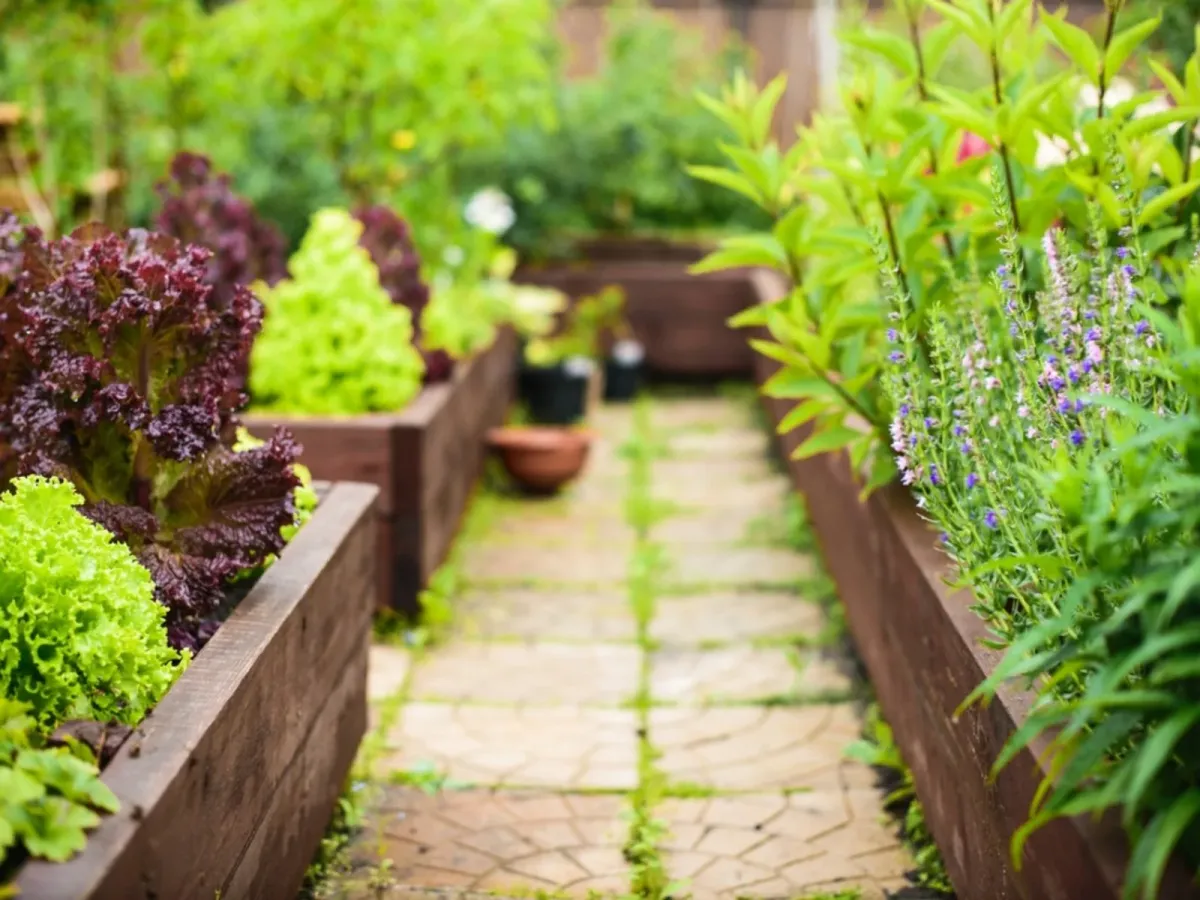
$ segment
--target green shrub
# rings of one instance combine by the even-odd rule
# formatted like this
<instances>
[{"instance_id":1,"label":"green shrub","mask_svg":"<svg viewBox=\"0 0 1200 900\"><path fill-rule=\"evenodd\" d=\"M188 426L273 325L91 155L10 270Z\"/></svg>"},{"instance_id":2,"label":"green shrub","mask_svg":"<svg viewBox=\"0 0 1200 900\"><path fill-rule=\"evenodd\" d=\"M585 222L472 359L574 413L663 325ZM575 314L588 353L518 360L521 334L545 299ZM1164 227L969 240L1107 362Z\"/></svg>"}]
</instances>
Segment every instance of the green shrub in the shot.
<instances>
[{"instance_id":1,"label":"green shrub","mask_svg":"<svg viewBox=\"0 0 1200 900\"><path fill-rule=\"evenodd\" d=\"M379 283L378 271L358 242L362 227L348 212L334 208L317 212L299 250L289 261L290 278L261 293L266 310L263 330L252 351L250 383L254 406L268 411L314 414L351 414L399 410L409 403L421 388L424 365L413 343L413 325L409 309L394 304Z\"/></svg>"},{"instance_id":2,"label":"green shrub","mask_svg":"<svg viewBox=\"0 0 1200 900\"><path fill-rule=\"evenodd\" d=\"M83 500L71 485L57 480L29 476L12 482L12 492L0 497L0 682L5 697L27 703L40 726L49 729L67 719L80 718L136 724L159 699L181 671L181 657L168 646L164 623L166 608L155 601L152 577L108 531L88 520L75 509Z\"/></svg>"},{"instance_id":3,"label":"green shrub","mask_svg":"<svg viewBox=\"0 0 1200 900\"><path fill-rule=\"evenodd\" d=\"M118 800L101 780L94 762L74 755L66 748L40 749L35 725L25 705L10 699L0 699L0 856L8 855L15 847L21 846L33 857L63 862L86 845L85 831L99 824L98 812L117 812ZM0 893L9 896L1 886Z\"/></svg>"}]
</instances>

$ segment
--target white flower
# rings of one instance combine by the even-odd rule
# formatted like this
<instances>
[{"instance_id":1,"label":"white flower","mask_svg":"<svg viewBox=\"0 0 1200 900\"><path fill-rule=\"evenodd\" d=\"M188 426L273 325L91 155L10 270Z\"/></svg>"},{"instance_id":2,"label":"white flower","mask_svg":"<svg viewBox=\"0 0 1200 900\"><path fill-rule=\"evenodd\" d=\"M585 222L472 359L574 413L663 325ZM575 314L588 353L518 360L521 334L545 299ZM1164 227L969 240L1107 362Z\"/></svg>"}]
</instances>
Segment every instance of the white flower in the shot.
<instances>
[{"instance_id":1,"label":"white flower","mask_svg":"<svg viewBox=\"0 0 1200 900\"><path fill-rule=\"evenodd\" d=\"M1133 98L1137 94L1136 87L1128 79L1116 77L1106 86L1105 95L1105 108L1112 108ZM1099 104L1099 91L1097 87L1089 82L1084 84L1079 91L1077 102L1081 106L1089 108L1096 108Z\"/></svg>"},{"instance_id":2,"label":"white flower","mask_svg":"<svg viewBox=\"0 0 1200 900\"><path fill-rule=\"evenodd\" d=\"M1067 141L1060 137L1051 138L1040 132L1036 132L1037 146L1035 164L1038 169L1045 169L1065 164L1070 147Z\"/></svg>"},{"instance_id":3,"label":"white flower","mask_svg":"<svg viewBox=\"0 0 1200 900\"><path fill-rule=\"evenodd\" d=\"M635 340L623 339L615 342L611 352L612 358L621 365L632 366L639 364L644 357L644 349L641 343Z\"/></svg>"},{"instance_id":4,"label":"white flower","mask_svg":"<svg viewBox=\"0 0 1200 900\"><path fill-rule=\"evenodd\" d=\"M443 260L446 265L453 268L461 265L465 258L464 250L456 245L446 246L443 252Z\"/></svg>"},{"instance_id":5,"label":"white flower","mask_svg":"<svg viewBox=\"0 0 1200 900\"><path fill-rule=\"evenodd\" d=\"M503 234L513 226L516 217L509 197L499 189L490 187L481 190L471 197L464 210L464 217L469 224L496 235Z\"/></svg>"}]
</instances>

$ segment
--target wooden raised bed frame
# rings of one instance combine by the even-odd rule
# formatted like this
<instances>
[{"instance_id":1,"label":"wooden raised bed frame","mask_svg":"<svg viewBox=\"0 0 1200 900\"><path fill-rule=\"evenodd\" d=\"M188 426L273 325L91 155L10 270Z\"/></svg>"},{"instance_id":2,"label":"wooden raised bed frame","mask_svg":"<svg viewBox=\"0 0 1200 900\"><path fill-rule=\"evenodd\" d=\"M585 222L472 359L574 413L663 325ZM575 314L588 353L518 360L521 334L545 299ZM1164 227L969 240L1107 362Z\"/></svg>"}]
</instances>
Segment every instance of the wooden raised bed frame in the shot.
<instances>
[{"instance_id":1,"label":"wooden raised bed frame","mask_svg":"<svg viewBox=\"0 0 1200 900\"><path fill-rule=\"evenodd\" d=\"M970 608L974 600L968 590L952 592L946 587L950 562L936 547L936 536L919 515L910 494L897 483L876 493L862 504L847 458L840 454L791 461L790 454L810 433L804 427L778 438L794 486L804 496L826 565L839 590L853 637L903 757L913 771L917 793L958 895L966 900L1118 900L1129 849L1119 826L1086 818L1057 820L1035 833L1026 844L1020 873L1011 865L1010 838L1026 820L1036 790L1046 770L1038 761L1044 742L1026 749L991 781L991 767L1006 742L1026 716L1034 697L1028 692L1005 688L988 707L973 706L957 719L953 716L960 703L994 668L1001 654L982 647L987 627ZM1200 897L1181 865L1171 868L1158 900ZM786 288L775 273L760 271L751 275L760 303L779 297ZM795 402L762 398L771 424L778 424ZM761 384L779 367L777 363L758 354L755 379Z\"/></svg>"},{"instance_id":2,"label":"wooden raised bed frame","mask_svg":"<svg viewBox=\"0 0 1200 900\"><path fill-rule=\"evenodd\" d=\"M324 491L317 511L106 767L102 776L122 806L89 835L87 849L66 863L29 862L17 877L22 900L257 900L295 897L329 822L367 724L366 676L373 598L375 486L339 483Z\"/></svg>"},{"instance_id":3,"label":"wooden raised bed frame","mask_svg":"<svg viewBox=\"0 0 1200 900\"><path fill-rule=\"evenodd\" d=\"M745 272L723 272L696 276L688 274L688 267L713 249L702 243L673 243L661 239L598 239L580 244L580 261L524 264L517 272L516 281L559 289L574 299L593 294L611 284L623 287L627 298L626 315L636 336L646 348L645 367L653 374L672 376L709 377L751 376L754 356L743 337L726 326L729 318L756 302L752 286Z\"/></svg>"},{"instance_id":4,"label":"wooden raised bed frame","mask_svg":"<svg viewBox=\"0 0 1200 900\"><path fill-rule=\"evenodd\" d=\"M452 380L426 387L408 407L397 413L364 415L344 418L267 415L245 417L247 428L259 437L268 437L277 423L286 426L304 447L301 460L318 480L370 482L380 488L377 531L377 606L414 614L418 611L418 594L449 551L485 459L485 432L503 423L513 396L516 337L510 329L501 329L493 345L473 359L457 366Z\"/></svg>"}]
</instances>

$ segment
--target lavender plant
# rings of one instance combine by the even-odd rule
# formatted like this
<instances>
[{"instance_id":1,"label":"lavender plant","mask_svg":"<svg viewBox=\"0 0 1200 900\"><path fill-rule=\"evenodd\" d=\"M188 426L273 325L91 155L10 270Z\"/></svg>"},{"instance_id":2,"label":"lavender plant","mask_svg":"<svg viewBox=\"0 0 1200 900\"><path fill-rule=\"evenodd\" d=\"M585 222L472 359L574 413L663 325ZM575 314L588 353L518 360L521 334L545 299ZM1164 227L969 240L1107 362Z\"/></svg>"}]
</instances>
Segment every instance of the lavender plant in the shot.
<instances>
[{"instance_id":1,"label":"lavender plant","mask_svg":"<svg viewBox=\"0 0 1200 900\"><path fill-rule=\"evenodd\" d=\"M1195 348L1171 363L1163 354L1164 335L1200 335L1200 281L1193 281L1182 329L1146 301L1156 293L1140 235L1130 175L1112 137L1104 171L1126 222L1116 247L1110 247L1097 209L1087 244L1073 243L1061 229L1050 229L1043 238L1041 257L1048 279L1033 308L1025 303L1026 271L1003 188L993 197L1004 261L986 278L959 282L953 302L935 307L928 320L929 365L917 360L910 301L882 246L878 252L892 307L885 389L896 411L890 430L897 466L977 600L976 611L989 623L995 647L1007 648L1004 662L970 699L988 698L1008 677L1026 676L1040 699L996 765L1003 766L1035 737L1053 729L1051 772L1025 826L1013 837L1014 864L1029 833L1055 817L1121 806L1134 848L1125 895L1154 897L1172 848L1200 828L1200 792L1194 768L1176 751L1184 737L1200 738L1200 699L1192 673L1200 629L1186 621L1200 577L1200 566L1188 580L1169 567L1195 548L1196 516L1180 517L1167 503L1196 488L1181 473L1197 460Z\"/></svg>"}]
</instances>

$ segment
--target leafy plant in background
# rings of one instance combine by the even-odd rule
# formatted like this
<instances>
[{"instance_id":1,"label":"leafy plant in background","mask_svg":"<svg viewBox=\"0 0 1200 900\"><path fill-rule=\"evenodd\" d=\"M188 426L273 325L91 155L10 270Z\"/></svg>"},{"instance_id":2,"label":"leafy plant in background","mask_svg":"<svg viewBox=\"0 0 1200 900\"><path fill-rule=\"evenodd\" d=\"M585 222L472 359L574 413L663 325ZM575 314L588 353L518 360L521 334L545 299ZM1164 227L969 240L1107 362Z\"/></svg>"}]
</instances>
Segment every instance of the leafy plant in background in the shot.
<instances>
[{"instance_id":1,"label":"leafy plant in background","mask_svg":"<svg viewBox=\"0 0 1200 900\"><path fill-rule=\"evenodd\" d=\"M10 492L0 496L0 629L0 687L6 700L25 703L41 729L48 732L69 718L137 724L170 686L181 670L180 655L168 646L164 625L165 609L155 601L155 583L126 547L116 542L112 534L78 513L84 498L65 482L32 477L14 480Z\"/></svg>"},{"instance_id":2,"label":"leafy plant in background","mask_svg":"<svg viewBox=\"0 0 1200 900\"><path fill-rule=\"evenodd\" d=\"M1152 20L1121 28L1119 2L1110 5L1101 44L1057 14L1034 18L1030 0L1009 3L998 14L989 0L897 0L907 37L861 25L847 32L851 66L839 114L817 117L785 155L769 137L770 122L784 84L778 79L759 92L742 77L706 105L737 137L725 150L729 167L693 167L692 174L747 196L776 222L771 232L729 238L695 272L749 265L775 267L789 280L793 291L777 304L749 311L736 324L766 328L771 340L754 345L784 366L765 392L802 401L781 426L785 431L810 423L813 433L796 452L799 457L846 448L855 468L865 470L865 492L894 478L885 448L891 409L877 382L884 356L900 352L883 340L889 328L879 301L885 279L895 276L910 301L908 322L917 344L906 360L915 367L926 364L926 315L939 304L952 303L960 284L999 264L1002 251L992 226L991 199L998 193L1009 210L1028 288L1023 305L1045 281L1036 247L1046 228L1058 221L1077 239L1087 235L1095 213L1109 235L1129 227L1127 207L1103 177L1110 134L1129 163L1129 186L1136 200L1144 250L1162 272L1178 272L1187 257L1179 249L1199 186L1170 127L1196 119L1200 106L1168 106L1162 93L1139 93L1118 103L1110 93L1114 77L1157 23ZM960 90L937 80L948 49L955 41L969 43L987 62L989 84L975 91ZM1059 59L1058 72L1044 76L1030 60ZM942 18L932 29L922 26L925 9ZM1062 48L1066 59L1043 52L1050 42Z\"/></svg>"},{"instance_id":3,"label":"leafy plant in background","mask_svg":"<svg viewBox=\"0 0 1200 900\"><path fill-rule=\"evenodd\" d=\"M67 860L86 845L86 831L100 824L99 814L118 812L118 800L100 779L95 762L75 755L68 748L45 748L25 704L7 697L0 700L0 801L0 855L10 861L20 849L32 857L59 862Z\"/></svg>"},{"instance_id":4,"label":"leafy plant in background","mask_svg":"<svg viewBox=\"0 0 1200 900\"><path fill-rule=\"evenodd\" d=\"M220 303L231 303L235 287L247 286L260 281L272 286L287 275L283 236L271 225L261 220L251 204L233 192L230 176L214 174L210 161L205 156L183 151L172 159L168 180L157 187L163 205L155 220L155 230L173 237L184 243L204 246L212 252L207 279Z\"/></svg>"},{"instance_id":5,"label":"leafy plant in background","mask_svg":"<svg viewBox=\"0 0 1200 900\"><path fill-rule=\"evenodd\" d=\"M691 94L698 88L714 87L727 77L738 51L730 46L717 54L702 45L698 34L689 33L660 12L629 4L607 10L609 34L599 71L592 77L568 80L560 68L555 74L553 128L539 122L511 129L504 143L492 145L466 158L464 180L475 185L497 185L515 200L516 223L504 240L528 258L569 254L573 237L598 233L692 232L762 225L762 215L741 198L689 179L683 167L688 162L718 162L717 141L722 137L720 126L695 107Z\"/></svg>"},{"instance_id":6,"label":"leafy plant in background","mask_svg":"<svg viewBox=\"0 0 1200 900\"><path fill-rule=\"evenodd\" d=\"M394 304L379 282L378 270L359 243L363 226L343 209L319 210L298 252L289 260L290 278L263 292L267 319L251 354L250 387L255 407L276 412L315 414L352 414L400 410L416 396L422 385L423 363L413 343L413 325L408 308Z\"/></svg>"},{"instance_id":7,"label":"leafy plant in background","mask_svg":"<svg viewBox=\"0 0 1200 900\"><path fill-rule=\"evenodd\" d=\"M595 294L579 298L568 309L562 326L555 334L534 339L527 344L525 352L526 361L533 366L552 366L572 358L596 360L602 355L604 336L623 329L625 293L619 286L610 286Z\"/></svg>"},{"instance_id":8,"label":"leafy plant in background","mask_svg":"<svg viewBox=\"0 0 1200 900\"><path fill-rule=\"evenodd\" d=\"M59 476L73 484L85 500L80 510L127 543L154 579L157 599L168 608L168 630L173 646L196 647L214 631L226 581L241 570L256 566L283 547L282 528L293 523L296 445L282 430L261 448L236 453L219 438L237 412L226 387L260 326L261 306L247 288L234 288L231 304L220 304L205 283L211 254L200 247L183 248L170 238L135 231L124 237L91 226L57 241L42 241L35 230L26 238L24 272L16 290L5 296L3 314L19 339L2 346L5 380L0 386L0 441L10 446L18 473Z\"/></svg>"},{"instance_id":9,"label":"leafy plant in background","mask_svg":"<svg viewBox=\"0 0 1200 900\"><path fill-rule=\"evenodd\" d=\"M308 206L288 211L304 218L281 223L290 234L299 234L310 213L324 205L358 206L383 202L401 211L409 222L422 257L435 260L464 231L454 199L462 192L457 167L463 152L498 140L511 124L547 115L548 53L552 45L553 4L548 0L488 0L466 6L427 0L399 3L357 0L332 6L318 3L299 6L289 0L241 0L211 13L189 61L220 78L214 93L201 92L197 115L185 129L186 144L210 153L263 210L265 197L287 193L312 196ZM311 161L288 159L300 146ZM447 65L446 47L455 47L453 65ZM264 129L256 126L266 112L271 119ZM253 137L230 140L224 131ZM254 145L269 153L250 155Z\"/></svg>"},{"instance_id":10,"label":"leafy plant in background","mask_svg":"<svg viewBox=\"0 0 1200 900\"><path fill-rule=\"evenodd\" d=\"M453 357L443 349L429 349L424 346L422 331L422 317L429 300L429 289L422 279L420 258L413 243L409 225L386 205L375 205L357 210L353 215L364 226L359 243L369 254L379 273L380 284L394 303L406 307L410 312L415 330L414 340L423 358L425 367L424 383L429 384L447 380L453 374Z\"/></svg>"}]
</instances>

